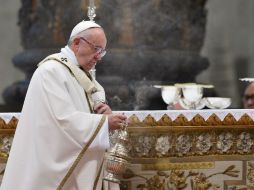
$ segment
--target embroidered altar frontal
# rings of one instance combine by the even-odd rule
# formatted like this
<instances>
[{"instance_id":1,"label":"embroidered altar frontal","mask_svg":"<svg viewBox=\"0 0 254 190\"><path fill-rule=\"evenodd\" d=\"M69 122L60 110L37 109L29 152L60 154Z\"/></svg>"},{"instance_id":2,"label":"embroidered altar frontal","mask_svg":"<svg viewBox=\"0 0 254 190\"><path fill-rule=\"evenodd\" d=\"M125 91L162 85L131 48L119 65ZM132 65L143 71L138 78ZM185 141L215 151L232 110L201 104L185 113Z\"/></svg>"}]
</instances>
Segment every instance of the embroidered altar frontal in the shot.
<instances>
[{"instance_id":1,"label":"embroidered altar frontal","mask_svg":"<svg viewBox=\"0 0 254 190\"><path fill-rule=\"evenodd\" d=\"M128 146L130 163L122 181L123 184L122 189L132 190L133 189L166 189L164 190L175 189L185 190L192 189L196 190L219 189L254 189L254 160L253 156L254 152L254 111L250 110L235 110L192 110L170 111L124 111L129 119L128 131L130 144ZM3 170L9 154L13 137L19 117L20 113L2 113L0 116L0 150L1 170ZM111 135L111 141L113 144L117 132Z\"/></svg>"},{"instance_id":2,"label":"embroidered altar frontal","mask_svg":"<svg viewBox=\"0 0 254 190\"><path fill-rule=\"evenodd\" d=\"M129 182L125 182L130 189L152 189L156 186L156 189L195 189L203 190L216 188L217 189L231 189L254 188L254 160L253 156L254 152L253 142L254 128L254 111L250 110L182 110L180 111L147 111L125 112L129 119L129 124L128 129L130 145L129 144L130 165L124 180Z\"/></svg>"}]
</instances>

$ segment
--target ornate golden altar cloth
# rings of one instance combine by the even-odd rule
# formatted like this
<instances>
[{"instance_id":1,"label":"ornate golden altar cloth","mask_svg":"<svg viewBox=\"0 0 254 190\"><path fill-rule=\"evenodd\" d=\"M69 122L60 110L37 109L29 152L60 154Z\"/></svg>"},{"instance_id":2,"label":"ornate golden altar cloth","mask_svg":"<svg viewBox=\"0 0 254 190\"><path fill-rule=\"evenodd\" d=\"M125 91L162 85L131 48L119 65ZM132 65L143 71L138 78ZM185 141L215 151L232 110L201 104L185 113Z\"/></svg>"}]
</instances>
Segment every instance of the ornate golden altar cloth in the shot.
<instances>
[{"instance_id":1,"label":"ornate golden altar cloth","mask_svg":"<svg viewBox=\"0 0 254 190\"><path fill-rule=\"evenodd\" d=\"M11 146L11 145L15 131L18 122L19 116L20 118L20 113L0 113L0 163L5 163L7 160Z\"/></svg>"},{"instance_id":2,"label":"ornate golden altar cloth","mask_svg":"<svg viewBox=\"0 0 254 190\"><path fill-rule=\"evenodd\" d=\"M254 189L254 149L253 145L254 141L254 110L239 110L197 110L165 111L138 111L124 112L128 117L130 122L128 128L130 142L130 169L127 176L125 176L127 180L131 180L131 182L126 182L130 189L159 189L171 190L172 189L192 189L196 190L219 189Z\"/></svg>"},{"instance_id":3,"label":"ornate golden altar cloth","mask_svg":"<svg viewBox=\"0 0 254 190\"><path fill-rule=\"evenodd\" d=\"M254 110L192 110L170 111L124 111L129 119L128 131L131 143L129 147L130 165L128 172L125 176L124 183L128 185L128 190L132 189L167 190L176 189L183 190L191 189L196 190L219 189L254 189ZM0 160L3 165L7 160L16 126L20 115L19 113L2 113L0 116ZM115 138L113 133L112 140Z\"/></svg>"}]
</instances>

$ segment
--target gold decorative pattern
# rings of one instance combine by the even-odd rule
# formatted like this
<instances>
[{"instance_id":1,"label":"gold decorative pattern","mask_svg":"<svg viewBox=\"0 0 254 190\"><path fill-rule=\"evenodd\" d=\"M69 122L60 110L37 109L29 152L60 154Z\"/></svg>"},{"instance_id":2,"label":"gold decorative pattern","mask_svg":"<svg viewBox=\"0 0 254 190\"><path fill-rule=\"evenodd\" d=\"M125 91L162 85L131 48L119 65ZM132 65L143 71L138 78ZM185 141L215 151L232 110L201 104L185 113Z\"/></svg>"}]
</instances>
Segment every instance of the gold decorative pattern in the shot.
<instances>
[{"instance_id":1,"label":"gold decorative pattern","mask_svg":"<svg viewBox=\"0 0 254 190\"><path fill-rule=\"evenodd\" d=\"M226 180L224 184L225 184L224 189L227 190L252 190L254 189L253 178L253 172L254 166L253 168L254 162L252 161L243 161L242 170L243 173L241 178L238 180Z\"/></svg>"},{"instance_id":2,"label":"gold decorative pattern","mask_svg":"<svg viewBox=\"0 0 254 190\"><path fill-rule=\"evenodd\" d=\"M249 185L254 186L254 162L247 162L247 173L246 177L247 181L247 185Z\"/></svg>"},{"instance_id":3,"label":"gold decorative pattern","mask_svg":"<svg viewBox=\"0 0 254 190\"><path fill-rule=\"evenodd\" d=\"M13 132L14 134L18 121L19 120L15 117L11 117L13 118L7 123L1 118L0 119L0 129L14 129Z\"/></svg>"},{"instance_id":4,"label":"gold decorative pattern","mask_svg":"<svg viewBox=\"0 0 254 190\"><path fill-rule=\"evenodd\" d=\"M242 125L254 125L254 122L249 115L245 113L239 120L238 123Z\"/></svg>"},{"instance_id":5,"label":"gold decorative pattern","mask_svg":"<svg viewBox=\"0 0 254 190\"><path fill-rule=\"evenodd\" d=\"M216 188L216 183L211 176L224 175L229 176L220 189L233 190L254 189L254 121L248 113L243 114L238 120L230 113L226 113L224 119L220 119L214 112L206 119L197 113L190 120L183 114L178 115L174 118L166 113L155 119L151 110L151 114L147 114L141 121L137 114L132 114L129 118L128 130L130 141L130 162L140 166L142 172L135 171L127 173L127 180L133 177L140 179L145 179L132 189L152 189L152 185L156 186L156 190L167 189L169 183L170 189L174 188L180 190L188 189L197 190L208 190ZM0 158L1 162L6 162L8 157L8 153L17 124L18 119L14 117L7 123L0 117ZM217 162L221 162L228 161L237 162L239 165L229 164L215 169ZM151 172L147 177L144 173L146 172ZM152 176L151 171L157 172ZM209 171L207 174L204 170Z\"/></svg>"},{"instance_id":6,"label":"gold decorative pattern","mask_svg":"<svg viewBox=\"0 0 254 190\"><path fill-rule=\"evenodd\" d=\"M214 168L214 162L194 162L176 163L172 163L160 162L162 163L148 164L142 164L142 170L182 170L199 169L209 169Z\"/></svg>"},{"instance_id":7,"label":"gold decorative pattern","mask_svg":"<svg viewBox=\"0 0 254 190\"><path fill-rule=\"evenodd\" d=\"M168 126L172 125L172 120L168 115L164 114L158 122L157 122L159 126Z\"/></svg>"},{"instance_id":8,"label":"gold decorative pattern","mask_svg":"<svg viewBox=\"0 0 254 190\"><path fill-rule=\"evenodd\" d=\"M223 171L219 171L208 175L199 170L195 171L191 170L186 170L184 167L183 170L175 170L167 171L157 170L154 176L146 176L139 174L135 173L132 169L127 169L125 174L123 176L124 179L130 179L134 177L141 178L144 182L137 185L135 189L141 190L145 189L150 190L169 190L173 189L182 190L186 189L199 190L207 190L211 187L213 186L217 186L217 188L221 188L217 185L216 184L216 180L212 180L213 175L214 176L221 175L228 176L232 178L235 178L239 176L240 171L236 169L236 165L230 165Z\"/></svg>"},{"instance_id":9,"label":"gold decorative pattern","mask_svg":"<svg viewBox=\"0 0 254 190\"><path fill-rule=\"evenodd\" d=\"M182 114L181 114L172 122L172 126L190 126L190 123L186 117Z\"/></svg>"},{"instance_id":10,"label":"gold decorative pattern","mask_svg":"<svg viewBox=\"0 0 254 190\"><path fill-rule=\"evenodd\" d=\"M205 120L201 115L197 113L190 121L182 114L179 114L176 119L172 120L172 118L166 114L162 115L160 119L156 121L151 114L148 114L143 121L140 121L138 117L134 114L129 117L130 124L129 127L132 127L136 125L143 126L216 126L221 125L225 126L230 125L254 125L254 122L248 114L243 114L239 120L236 120L232 114L228 113L222 121L214 112L208 119Z\"/></svg>"},{"instance_id":11,"label":"gold decorative pattern","mask_svg":"<svg viewBox=\"0 0 254 190\"><path fill-rule=\"evenodd\" d=\"M237 125L238 123L231 113L230 113L228 114L227 114L222 123L224 125Z\"/></svg>"},{"instance_id":12,"label":"gold decorative pattern","mask_svg":"<svg viewBox=\"0 0 254 190\"><path fill-rule=\"evenodd\" d=\"M5 128L7 124L5 122L1 117L0 120L0 129L1 129Z\"/></svg>"},{"instance_id":13,"label":"gold decorative pattern","mask_svg":"<svg viewBox=\"0 0 254 190\"><path fill-rule=\"evenodd\" d=\"M133 115L128 118L129 123L129 127L136 126L136 125L140 125L142 123L134 113Z\"/></svg>"},{"instance_id":14,"label":"gold decorative pattern","mask_svg":"<svg viewBox=\"0 0 254 190\"><path fill-rule=\"evenodd\" d=\"M131 115L129 122L128 131L131 145L129 154L132 165L126 172L124 179L125 182L129 180L128 189L149 190L170 190L174 189L181 190L193 190L228 189L232 190L249 189L253 190L254 174L254 169L250 163L247 170L243 165L252 161L254 154L254 120L246 113L236 119L233 114L225 112L220 117L215 113L207 113L210 115L205 115L206 119L199 112L188 114L177 112L162 113L160 118L158 113L153 115L151 110L151 114L143 115L138 113ZM233 186L228 186L230 180ZM213 177L221 175L223 177ZM244 181L237 184L238 181Z\"/></svg>"},{"instance_id":15,"label":"gold decorative pattern","mask_svg":"<svg viewBox=\"0 0 254 190\"><path fill-rule=\"evenodd\" d=\"M222 121L220 119L217 115L213 113L208 119L206 122L207 122L207 125L212 125L210 126L218 125L222 125Z\"/></svg>"},{"instance_id":16,"label":"gold decorative pattern","mask_svg":"<svg viewBox=\"0 0 254 190\"><path fill-rule=\"evenodd\" d=\"M155 119L149 114L148 114L146 118L145 118L143 122L144 122L145 125L149 126L153 126L157 125L157 123Z\"/></svg>"},{"instance_id":17,"label":"gold decorative pattern","mask_svg":"<svg viewBox=\"0 0 254 190\"><path fill-rule=\"evenodd\" d=\"M162 126L163 127L132 127L128 129L131 142L130 154L133 159L152 158L152 159L157 158L183 157L196 156L212 156L210 155L222 156L229 155L233 157L237 157L240 155L254 155L254 126L203 126L189 127L191 126L171 127ZM157 150L162 151L161 154L157 154ZM161 142L157 145L157 141Z\"/></svg>"},{"instance_id":18,"label":"gold decorative pattern","mask_svg":"<svg viewBox=\"0 0 254 190\"><path fill-rule=\"evenodd\" d=\"M190 125L191 123L191 126L203 126L207 125L205 120L201 115L197 114L198 115L194 116L193 120L192 118Z\"/></svg>"},{"instance_id":19,"label":"gold decorative pattern","mask_svg":"<svg viewBox=\"0 0 254 190\"><path fill-rule=\"evenodd\" d=\"M7 124L1 117L0 120L0 162L6 162L9 155L10 150L13 138L18 121L19 120L15 117L12 117L10 121Z\"/></svg>"},{"instance_id":20,"label":"gold decorative pattern","mask_svg":"<svg viewBox=\"0 0 254 190\"><path fill-rule=\"evenodd\" d=\"M132 159L136 161L139 160L142 164L142 160L162 158L180 158L197 156L202 157L205 159L212 156L222 157L226 155L237 158L241 155L254 155L254 128L253 121L246 113L237 121L232 114L228 113L222 121L216 114L212 114L206 121L200 114L196 114L190 121L182 114L178 115L173 121L169 115L164 114L158 121L149 113L142 122L141 122L135 114L130 117L128 129L131 145L130 154Z\"/></svg>"}]
</instances>

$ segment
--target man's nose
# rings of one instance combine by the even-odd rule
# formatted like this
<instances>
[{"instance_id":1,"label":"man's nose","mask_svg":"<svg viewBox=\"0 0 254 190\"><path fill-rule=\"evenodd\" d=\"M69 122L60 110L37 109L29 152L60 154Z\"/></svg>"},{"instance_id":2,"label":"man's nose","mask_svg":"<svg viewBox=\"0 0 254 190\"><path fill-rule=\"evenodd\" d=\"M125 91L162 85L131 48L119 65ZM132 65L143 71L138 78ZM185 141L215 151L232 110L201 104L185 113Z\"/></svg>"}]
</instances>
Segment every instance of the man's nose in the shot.
<instances>
[{"instance_id":1,"label":"man's nose","mask_svg":"<svg viewBox=\"0 0 254 190\"><path fill-rule=\"evenodd\" d=\"M98 52L97 54L95 54L94 58L98 61L99 61L103 58L102 57Z\"/></svg>"}]
</instances>

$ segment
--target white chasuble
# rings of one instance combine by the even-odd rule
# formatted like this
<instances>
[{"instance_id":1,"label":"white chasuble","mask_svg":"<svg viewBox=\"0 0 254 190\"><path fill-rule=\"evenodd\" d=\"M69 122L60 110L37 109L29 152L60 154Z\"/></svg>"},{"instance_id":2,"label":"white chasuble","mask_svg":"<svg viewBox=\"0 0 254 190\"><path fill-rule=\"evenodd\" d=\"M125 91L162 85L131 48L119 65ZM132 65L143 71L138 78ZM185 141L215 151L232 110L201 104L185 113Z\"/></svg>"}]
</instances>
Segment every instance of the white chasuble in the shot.
<instances>
[{"instance_id":1,"label":"white chasuble","mask_svg":"<svg viewBox=\"0 0 254 190\"><path fill-rule=\"evenodd\" d=\"M66 66L54 60L48 60L38 67L33 76L29 86L19 122L15 134L10 154L1 186L0 190L94 190L92 189L101 190L102 182L102 176L101 167L105 151L109 146L108 122L105 116L98 114L91 114L86 95L84 89ZM58 56L65 56L61 52ZM96 87L99 85L94 81Z\"/></svg>"}]
</instances>

